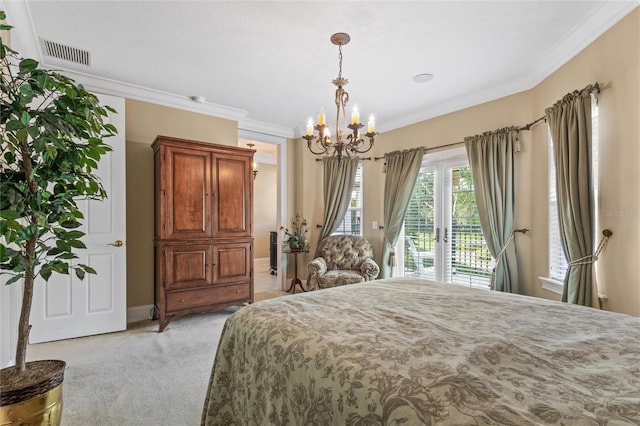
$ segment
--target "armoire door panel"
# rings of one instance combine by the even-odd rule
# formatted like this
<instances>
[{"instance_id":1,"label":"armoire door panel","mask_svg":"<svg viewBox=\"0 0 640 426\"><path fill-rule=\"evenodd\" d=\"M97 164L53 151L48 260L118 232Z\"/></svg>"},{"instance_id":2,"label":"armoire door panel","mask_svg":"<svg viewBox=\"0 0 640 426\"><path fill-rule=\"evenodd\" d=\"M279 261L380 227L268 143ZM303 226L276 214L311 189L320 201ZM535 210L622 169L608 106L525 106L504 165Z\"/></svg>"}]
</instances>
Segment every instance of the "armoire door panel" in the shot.
<instances>
[{"instance_id":1,"label":"armoire door panel","mask_svg":"<svg viewBox=\"0 0 640 426\"><path fill-rule=\"evenodd\" d=\"M214 158L215 165L214 169L216 177L215 182L216 187L214 203L214 208L216 220L214 224L214 236L247 236L251 234L249 217L251 213L249 203L250 197L247 192L249 188L247 184L251 164L246 157L240 157L217 155Z\"/></svg>"},{"instance_id":2,"label":"armoire door panel","mask_svg":"<svg viewBox=\"0 0 640 426\"><path fill-rule=\"evenodd\" d=\"M167 269L166 286L168 290L181 289L200 287L211 285L211 275L210 270L212 250L212 244L195 244L191 245L170 245L166 246L166 267Z\"/></svg>"},{"instance_id":3,"label":"armoire door panel","mask_svg":"<svg viewBox=\"0 0 640 426\"><path fill-rule=\"evenodd\" d=\"M245 281L249 280L251 276L251 243L247 242L245 243L220 243L214 245L214 284L218 284Z\"/></svg>"},{"instance_id":4,"label":"armoire door panel","mask_svg":"<svg viewBox=\"0 0 640 426\"><path fill-rule=\"evenodd\" d=\"M188 150L171 147L167 151L170 172L167 176L167 185L166 192L168 209L167 214L167 238L194 238L211 236L210 167L211 158L210 153L203 151Z\"/></svg>"}]
</instances>

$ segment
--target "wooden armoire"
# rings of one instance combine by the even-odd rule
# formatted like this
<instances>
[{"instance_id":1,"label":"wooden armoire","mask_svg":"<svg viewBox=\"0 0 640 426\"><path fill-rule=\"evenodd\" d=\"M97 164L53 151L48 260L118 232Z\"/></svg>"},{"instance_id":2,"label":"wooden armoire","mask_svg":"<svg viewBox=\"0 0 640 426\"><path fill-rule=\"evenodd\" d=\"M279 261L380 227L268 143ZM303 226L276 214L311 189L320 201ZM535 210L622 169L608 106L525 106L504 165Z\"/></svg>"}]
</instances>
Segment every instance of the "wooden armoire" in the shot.
<instances>
[{"instance_id":1,"label":"wooden armoire","mask_svg":"<svg viewBox=\"0 0 640 426\"><path fill-rule=\"evenodd\" d=\"M252 165L254 150L193 141L162 136L158 136L152 145L155 163L155 310L159 323L159 331L163 331L170 321L190 313L215 311L230 306L253 302L253 184Z\"/></svg>"}]
</instances>

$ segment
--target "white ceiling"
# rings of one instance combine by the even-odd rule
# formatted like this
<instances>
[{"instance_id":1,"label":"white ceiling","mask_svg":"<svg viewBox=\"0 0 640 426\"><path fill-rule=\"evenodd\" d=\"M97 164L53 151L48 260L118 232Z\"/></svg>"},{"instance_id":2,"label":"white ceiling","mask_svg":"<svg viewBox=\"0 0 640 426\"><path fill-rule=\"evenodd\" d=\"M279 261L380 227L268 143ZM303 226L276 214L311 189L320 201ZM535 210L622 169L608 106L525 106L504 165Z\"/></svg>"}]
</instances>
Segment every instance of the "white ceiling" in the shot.
<instances>
[{"instance_id":1,"label":"white ceiling","mask_svg":"<svg viewBox=\"0 0 640 426\"><path fill-rule=\"evenodd\" d=\"M44 66L62 69L91 89L239 120L242 129L288 137L299 136L309 118L324 108L331 126L335 117L334 88L331 82L338 74L338 48L328 40L333 32L349 32L352 41L343 48L343 76L349 79L350 106L357 104L363 119L374 113L378 131L382 132L532 88L637 6L637 1L292 1L59 1L5 0L1 3L12 26L12 45L25 56L37 58ZM43 55L41 44L42 38L90 52L89 67ZM432 73L436 77L428 83L417 84L411 80L418 73ZM191 96L205 96L205 103L192 102Z\"/></svg>"}]
</instances>

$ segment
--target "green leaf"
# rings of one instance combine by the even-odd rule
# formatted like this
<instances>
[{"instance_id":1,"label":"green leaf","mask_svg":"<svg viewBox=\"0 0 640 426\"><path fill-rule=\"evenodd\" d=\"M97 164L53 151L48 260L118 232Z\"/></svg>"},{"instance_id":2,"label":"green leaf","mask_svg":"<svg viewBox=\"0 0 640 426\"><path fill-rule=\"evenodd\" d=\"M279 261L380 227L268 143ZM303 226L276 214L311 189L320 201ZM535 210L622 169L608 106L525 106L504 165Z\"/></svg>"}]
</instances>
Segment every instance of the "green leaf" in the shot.
<instances>
[{"instance_id":1,"label":"green leaf","mask_svg":"<svg viewBox=\"0 0 640 426\"><path fill-rule=\"evenodd\" d=\"M84 280L85 276L85 272L84 270L80 268L76 268L75 271L76 275L80 280Z\"/></svg>"},{"instance_id":2,"label":"green leaf","mask_svg":"<svg viewBox=\"0 0 640 426\"><path fill-rule=\"evenodd\" d=\"M61 221L60 226L66 229L72 229L77 228L81 226L81 223L76 221L67 220L67 221L62 222Z\"/></svg>"},{"instance_id":3,"label":"green leaf","mask_svg":"<svg viewBox=\"0 0 640 426\"><path fill-rule=\"evenodd\" d=\"M9 220L13 220L17 219L21 217L16 211L12 210L1 210L0 213L0 217Z\"/></svg>"},{"instance_id":4,"label":"green leaf","mask_svg":"<svg viewBox=\"0 0 640 426\"><path fill-rule=\"evenodd\" d=\"M10 132L14 131L23 127L24 127L23 123L19 120L13 119L6 122L6 130Z\"/></svg>"},{"instance_id":5,"label":"green leaf","mask_svg":"<svg viewBox=\"0 0 640 426\"><path fill-rule=\"evenodd\" d=\"M68 264L61 262L57 263L56 262L53 266L54 271L58 273L68 275L69 273L69 269Z\"/></svg>"},{"instance_id":6,"label":"green leaf","mask_svg":"<svg viewBox=\"0 0 640 426\"><path fill-rule=\"evenodd\" d=\"M8 164L12 164L15 160L15 155L13 152L9 151L7 151L4 156L4 158L7 163Z\"/></svg>"},{"instance_id":7,"label":"green leaf","mask_svg":"<svg viewBox=\"0 0 640 426\"><path fill-rule=\"evenodd\" d=\"M65 89L65 93L72 99L74 99L78 96L78 92L76 90L73 86L70 86Z\"/></svg>"},{"instance_id":8,"label":"green leaf","mask_svg":"<svg viewBox=\"0 0 640 426\"><path fill-rule=\"evenodd\" d=\"M28 136L28 133L26 129L24 128L22 128L15 132L15 135L17 139L19 142L23 142L27 140Z\"/></svg>"},{"instance_id":9,"label":"green leaf","mask_svg":"<svg viewBox=\"0 0 640 426\"><path fill-rule=\"evenodd\" d=\"M32 71L36 69L38 65L38 62L33 59L27 58L28 59L23 59L19 64L19 68L20 72L28 72Z\"/></svg>"},{"instance_id":10,"label":"green leaf","mask_svg":"<svg viewBox=\"0 0 640 426\"><path fill-rule=\"evenodd\" d=\"M46 145L46 151L49 156L52 160L55 160L57 156L58 153L56 148L52 145Z\"/></svg>"},{"instance_id":11,"label":"green leaf","mask_svg":"<svg viewBox=\"0 0 640 426\"><path fill-rule=\"evenodd\" d=\"M38 152L44 152L46 149L46 140L43 138L35 138L33 142L34 149Z\"/></svg>"},{"instance_id":12,"label":"green leaf","mask_svg":"<svg viewBox=\"0 0 640 426\"><path fill-rule=\"evenodd\" d=\"M72 251L70 246L67 241L61 240L57 240L56 242L56 246L61 250L65 252L69 252Z\"/></svg>"},{"instance_id":13,"label":"green leaf","mask_svg":"<svg viewBox=\"0 0 640 426\"><path fill-rule=\"evenodd\" d=\"M58 248L56 247L52 247L54 248L50 248L47 252L47 255L50 256L54 256L59 254L63 252Z\"/></svg>"},{"instance_id":14,"label":"green leaf","mask_svg":"<svg viewBox=\"0 0 640 426\"><path fill-rule=\"evenodd\" d=\"M24 111L21 116L21 117L20 121L26 126L28 125L31 119L31 118L30 114L26 111Z\"/></svg>"},{"instance_id":15,"label":"green leaf","mask_svg":"<svg viewBox=\"0 0 640 426\"><path fill-rule=\"evenodd\" d=\"M47 265L48 266L43 266L40 271L40 275L45 281L49 281L48 280L52 274L52 268Z\"/></svg>"},{"instance_id":16,"label":"green leaf","mask_svg":"<svg viewBox=\"0 0 640 426\"><path fill-rule=\"evenodd\" d=\"M67 239L78 239L84 236L85 234L84 232L80 231L69 231L64 233L64 238Z\"/></svg>"},{"instance_id":17,"label":"green leaf","mask_svg":"<svg viewBox=\"0 0 640 426\"><path fill-rule=\"evenodd\" d=\"M5 285L8 285L13 284L13 283L18 281L23 278L23 275L21 274L17 274L19 275L15 275L7 281Z\"/></svg>"},{"instance_id":18,"label":"green leaf","mask_svg":"<svg viewBox=\"0 0 640 426\"><path fill-rule=\"evenodd\" d=\"M86 249L86 245L80 240L70 240L68 241L71 247L82 249Z\"/></svg>"}]
</instances>

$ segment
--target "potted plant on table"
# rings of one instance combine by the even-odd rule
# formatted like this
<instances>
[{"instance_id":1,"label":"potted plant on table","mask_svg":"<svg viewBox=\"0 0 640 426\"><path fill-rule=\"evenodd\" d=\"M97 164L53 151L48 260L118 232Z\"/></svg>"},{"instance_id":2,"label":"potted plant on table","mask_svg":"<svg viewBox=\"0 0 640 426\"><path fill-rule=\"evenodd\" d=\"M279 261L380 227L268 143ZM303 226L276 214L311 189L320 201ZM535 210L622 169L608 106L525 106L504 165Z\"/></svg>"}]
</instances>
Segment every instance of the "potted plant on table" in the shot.
<instances>
[{"instance_id":1,"label":"potted plant on table","mask_svg":"<svg viewBox=\"0 0 640 426\"><path fill-rule=\"evenodd\" d=\"M36 60L22 58L1 40L0 47L0 131L2 138L0 149L0 273L11 276L5 284L23 283L21 314L19 319L15 366L0 370L0 423L55 424L60 423L61 389L65 363L53 360L26 362L26 352L30 329L29 321L35 279L41 276L46 282L53 273L68 274L72 272L82 280L87 273L96 273L91 267L75 262L75 251L86 247L81 239L85 233L79 230L83 216L75 201L79 199L104 199L107 195L99 179L94 173L101 157L112 149L102 140L117 133L117 129L104 120L112 108L100 105L97 97L70 79L56 72L39 68ZM5 12L0 10L0 30L7 31L12 27L4 24Z\"/></svg>"},{"instance_id":2,"label":"potted plant on table","mask_svg":"<svg viewBox=\"0 0 640 426\"><path fill-rule=\"evenodd\" d=\"M283 231L283 245L291 251L307 251L309 248L309 241L306 236L306 235L309 230L307 221L297 212L293 219L292 217L291 229L283 227L279 228Z\"/></svg>"}]
</instances>

